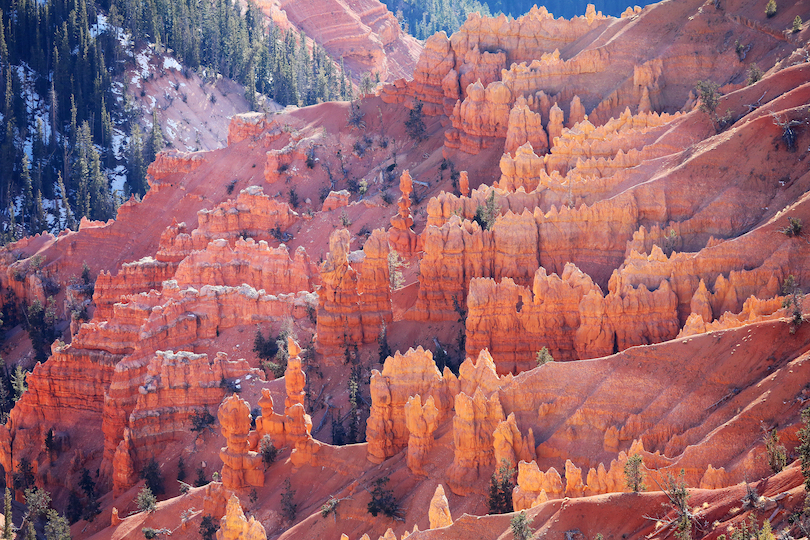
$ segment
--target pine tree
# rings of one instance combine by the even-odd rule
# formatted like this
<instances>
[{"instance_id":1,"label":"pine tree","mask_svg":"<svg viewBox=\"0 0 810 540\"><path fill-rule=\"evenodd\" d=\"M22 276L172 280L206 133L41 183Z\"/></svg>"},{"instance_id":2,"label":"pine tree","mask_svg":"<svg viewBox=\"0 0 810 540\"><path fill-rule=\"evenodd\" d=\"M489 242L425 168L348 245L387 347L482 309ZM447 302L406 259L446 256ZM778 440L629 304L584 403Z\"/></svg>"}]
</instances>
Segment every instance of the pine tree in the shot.
<instances>
[{"instance_id":1,"label":"pine tree","mask_svg":"<svg viewBox=\"0 0 810 540\"><path fill-rule=\"evenodd\" d=\"M22 212L23 219L22 220L23 225L25 225L25 216L29 216L28 226L29 232L33 232L35 225L33 220L30 216L34 208L34 198L32 184L29 169L29 163L27 155L23 151L21 162L21 179L23 195Z\"/></svg>"},{"instance_id":2,"label":"pine tree","mask_svg":"<svg viewBox=\"0 0 810 540\"><path fill-rule=\"evenodd\" d=\"M146 192L145 172L143 150L143 143L142 134L139 126L133 122L130 134L130 138L127 151L127 182L131 192L142 195Z\"/></svg>"},{"instance_id":3,"label":"pine tree","mask_svg":"<svg viewBox=\"0 0 810 540\"><path fill-rule=\"evenodd\" d=\"M47 223L43 207L42 200L41 191L37 190L35 199L34 208L34 214L35 222L34 229L30 232L35 233L47 230Z\"/></svg>"},{"instance_id":4,"label":"pine tree","mask_svg":"<svg viewBox=\"0 0 810 540\"><path fill-rule=\"evenodd\" d=\"M61 173L58 173L58 189L61 196L62 210L65 220L63 224L60 219L60 226L73 230L75 230L75 220L69 201L66 189L64 185Z\"/></svg>"},{"instance_id":5,"label":"pine tree","mask_svg":"<svg viewBox=\"0 0 810 540\"><path fill-rule=\"evenodd\" d=\"M90 159L89 194L92 219L97 220L105 221L113 217L113 203L108 180L101 170L99 155L92 145L89 149Z\"/></svg>"},{"instance_id":6,"label":"pine tree","mask_svg":"<svg viewBox=\"0 0 810 540\"><path fill-rule=\"evenodd\" d=\"M152 163L158 154L165 146L164 139L156 108L153 108L152 113L152 125L148 147L148 156L147 154L146 164Z\"/></svg>"}]
</instances>

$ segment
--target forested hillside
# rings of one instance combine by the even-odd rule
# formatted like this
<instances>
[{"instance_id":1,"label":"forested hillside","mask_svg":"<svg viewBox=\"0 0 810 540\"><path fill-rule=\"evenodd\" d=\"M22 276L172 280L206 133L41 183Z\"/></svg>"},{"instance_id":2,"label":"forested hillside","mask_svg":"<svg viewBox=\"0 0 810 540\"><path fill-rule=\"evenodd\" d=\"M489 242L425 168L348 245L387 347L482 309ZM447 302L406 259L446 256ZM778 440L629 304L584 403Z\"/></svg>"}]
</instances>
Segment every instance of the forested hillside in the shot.
<instances>
[{"instance_id":1,"label":"forested hillside","mask_svg":"<svg viewBox=\"0 0 810 540\"><path fill-rule=\"evenodd\" d=\"M444 31L449 35L456 31L466 20L469 13L478 11L483 17L502 13L515 17L526 13L535 5L544 5L554 16L569 18L584 14L588 4L595 4L596 9L607 15L619 16L627 7L636 4L622 0L548 0L539 2L535 0L382 0L392 12L396 13L404 29L419 39L426 39L431 35L439 31ZM636 3L643 6L651 3L649 0Z\"/></svg>"},{"instance_id":2,"label":"forested hillside","mask_svg":"<svg viewBox=\"0 0 810 540\"><path fill-rule=\"evenodd\" d=\"M183 63L183 69L230 78L244 85L249 104L256 107L258 91L281 104L308 105L322 101L351 97L352 87L339 64L316 45L307 46L305 35L267 26L261 13L251 1L246 6L230 0L183 1L87 0L0 0L0 86L2 90L0 142L0 208L2 240L7 241L45 230L74 228L82 216L103 221L114 216L118 204L131 194L144 195L146 168L165 144L154 110L144 124L130 100L125 72L139 49L150 45L156 53L172 54ZM127 177L123 191L113 192L110 181L114 174Z\"/></svg>"}]
</instances>

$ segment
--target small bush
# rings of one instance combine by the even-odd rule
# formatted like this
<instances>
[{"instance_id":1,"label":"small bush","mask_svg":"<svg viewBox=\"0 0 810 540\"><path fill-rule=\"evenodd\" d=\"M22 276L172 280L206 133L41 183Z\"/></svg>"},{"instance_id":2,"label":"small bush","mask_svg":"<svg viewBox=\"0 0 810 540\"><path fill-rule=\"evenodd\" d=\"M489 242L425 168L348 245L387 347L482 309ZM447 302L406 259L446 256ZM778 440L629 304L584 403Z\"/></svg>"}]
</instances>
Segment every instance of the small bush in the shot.
<instances>
[{"instance_id":1,"label":"small bush","mask_svg":"<svg viewBox=\"0 0 810 540\"><path fill-rule=\"evenodd\" d=\"M177 480L181 482L185 480L186 476L186 471L184 459L182 456L179 459L178 463Z\"/></svg>"},{"instance_id":2,"label":"small bush","mask_svg":"<svg viewBox=\"0 0 810 540\"><path fill-rule=\"evenodd\" d=\"M529 540L533 537L534 533L533 529L530 526L524 511L522 511L511 518L510 525L514 540Z\"/></svg>"},{"instance_id":3,"label":"small bush","mask_svg":"<svg viewBox=\"0 0 810 540\"><path fill-rule=\"evenodd\" d=\"M547 347L543 346L536 354L536 360L538 367L554 361L554 359Z\"/></svg>"},{"instance_id":4,"label":"small bush","mask_svg":"<svg viewBox=\"0 0 810 540\"><path fill-rule=\"evenodd\" d=\"M793 335L799 327L804 321L802 310L803 299L804 295L801 288L795 280L795 278L791 273L784 281L782 287L782 294L787 297L782 301L782 307L792 311L792 316L790 332Z\"/></svg>"},{"instance_id":5,"label":"small bush","mask_svg":"<svg viewBox=\"0 0 810 540\"><path fill-rule=\"evenodd\" d=\"M140 511L149 513L153 512L156 506L157 499L149 487L145 485L138 493L136 499L136 504Z\"/></svg>"},{"instance_id":6,"label":"small bush","mask_svg":"<svg viewBox=\"0 0 810 540\"><path fill-rule=\"evenodd\" d=\"M233 180L227 184L226 189L227 194L232 194L236 185L237 181L235 178L234 180Z\"/></svg>"},{"instance_id":7,"label":"small bush","mask_svg":"<svg viewBox=\"0 0 810 540\"><path fill-rule=\"evenodd\" d=\"M190 429L193 432L200 433L214 424L215 420L214 416L206 409L201 409L203 410L195 411L190 417L192 425Z\"/></svg>"},{"instance_id":8,"label":"small bush","mask_svg":"<svg viewBox=\"0 0 810 540\"><path fill-rule=\"evenodd\" d=\"M797 33L801 30L802 24L802 20L801 18L798 14L794 19L793 23L792 24L792 33Z\"/></svg>"},{"instance_id":9,"label":"small bush","mask_svg":"<svg viewBox=\"0 0 810 540\"><path fill-rule=\"evenodd\" d=\"M788 222L788 226L778 231L789 237L795 237L800 236L802 232L803 226L802 220L800 218L792 217L787 217Z\"/></svg>"},{"instance_id":10,"label":"small bush","mask_svg":"<svg viewBox=\"0 0 810 540\"><path fill-rule=\"evenodd\" d=\"M785 446L781 444L776 428L765 434L762 438L766 448L768 464L774 474L778 473L786 466L787 460L787 455Z\"/></svg>"},{"instance_id":11,"label":"small bush","mask_svg":"<svg viewBox=\"0 0 810 540\"><path fill-rule=\"evenodd\" d=\"M699 110L713 116L719 102L719 85L710 81L698 81L696 84L696 89L700 102Z\"/></svg>"},{"instance_id":12,"label":"small bush","mask_svg":"<svg viewBox=\"0 0 810 540\"><path fill-rule=\"evenodd\" d=\"M343 227L348 228L352 223L346 211L342 211L340 218L341 222L341 223Z\"/></svg>"},{"instance_id":13,"label":"small bush","mask_svg":"<svg viewBox=\"0 0 810 540\"><path fill-rule=\"evenodd\" d=\"M297 504L293 501L296 491L291 486L290 478L288 477L283 484L284 491L282 492L281 499L281 505L282 515L288 522L292 522L295 518L297 511Z\"/></svg>"},{"instance_id":14,"label":"small bush","mask_svg":"<svg viewBox=\"0 0 810 540\"><path fill-rule=\"evenodd\" d=\"M321 509L321 513L322 517L326 518L330 513L336 513L336 509L340 501L340 500L334 497L330 497L328 501L322 505Z\"/></svg>"},{"instance_id":15,"label":"small bush","mask_svg":"<svg viewBox=\"0 0 810 540\"><path fill-rule=\"evenodd\" d=\"M358 104L352 102L350 112L348 117L347 122L351 127L359 129L365 129L366 124L363 119L365 115L361 110Z\"/></svg>"},{"instance_id":16,"label":"small bush","mask_svg":"<svg viewBox=\"0 0 810 540\"><path fill-rule=\"evenodd\" d=\"M45 515L50 508L51 498L50 494L46 491L35 487L33 487L25 490L24 495L29 514L37 518Z\"/></svg>"},{"instance_id":17,"label":"small bush","mask_svg":"<svg viewBox=\"0 0 810 540\"><path fill-rule=\"evenodd\" d=\"M692 535L692 530L696 517L692 514L689 504L690 496L684 478L686 472L682 469L679 476L677 478L671 475L668 476L665 490L671 506L676 513L676 516L672 523L675 527L675 537L679 540L690 540Z\"/></svg>"},{"instance_id":18,"label":"small bush","mask_svg":"<svg viewBox=\"0 0 810 540\"><path fill-rule=\"evenodd\" d=\"M151 540L157 537L158 533L154 528L149 527L145 527L141 529L144 536L147 540Z\"/></svg>"},{"instance_id":19,"label":"small bush","mask_svg":"<svg viewBox=\"0 0 810 540\"><path fill-rule=\"evenodd\" d=\"M270 333L266 339L260 331L261 330L257 328L254 340L253 352L255 352L260 359L265 361L274 358L278 350L278 346L276 342Z\"/></svg>"},{"instance_id":20,"label":"small bush","mask_svg":"<svg viewBox=\"0 0 810 540\"><path fill-rule=\"evenodd\" d=\"M500 210L495 201L495 190L493 189L487 199L485 204L477 206L474 221L478 223L483 230L491 230L499 214Z\"/></svg>"},{"instance_id":21,"label":"small bush","mask_svg":"<svg viewBox=\"0 0 810 540\"><path fill-rule=\"evenodd\" d=\"M393 203L394 197L390 192L387 191L383 193L381 197L383 201L386 205L389 205Z\"/></svg>"},{"instance_id":22,"label":"small bush","mask_svg":"<svg viewBox=\"0 0 810 540\"><path fill-rule=\"evenodd\" d=\"M313 169L316 164L318 160L315 155L315 147L309 147L306 151L306 165L309 169Z\"/></svg>"},{"instance_id":23,"label":"small bush","mask_svg":"<svg viewBox=\"0 0 810 540\"><path fill-rule=\"evenodd\" d=\"M212 515L207 514L202 518L199 529L199 532L203 540L215 540L216 532L218 531L219 527L217 523L214 519Z\"/></svg>"},{"instance_id":24,"label":"small bush","mask_svg":"<svg viewBox=\"0 0 810 540\"><path fill-rule=\"evenodd\" d=\"M762 79L763 75L762 70L758 67L756 63L752 63L749 67L747 71L747 79L746 84L750 85L754 84Z\"/></svg>"},{"instance_id":25,"label":"small bush","mask_svg":"<svg viewBox=\"0 0 810 540\"><path fill-rule=\"evenodd\" d=\"M394 491L384 488L389 481L389 477L385 476L374 481L371 493L371 499L367 505L367 509L370 514L375 517L380 513L390 518L395 517L399 510L399 504L392 492Z\"/></svg>"},{"instance_id":26,"label":"small bush","mask_svg":"<svg viewBox=\"0 0 810 540\"><path fill-rule=\"evenodd\" d=\"M211 482L206 478L204 469L200 466L197 470L197 475L194 483L195 487L201 487L206 485Z\"/></svg>"},{"instance_id":27,"label":"small bush","mask_svg":"<svg viewBox=\"0 0 810 540\"><path fill-rule=\"evenodd\" d=\"M288 194L288 199L289 203L294 209L298 208L300 202L299 197L295 188L294 187L289 189Z\"/></svg>"},{"instance_id":28,"label":"small bush","mask_svg":"<svg viewBox=\"0 0 810 540\"><path fill-rule=\"evenodd\" d=\"M276 459L279 451L275 447L271 437L267 434L262 437L260 444L260 453L266 470Z\"/></svg>"},{"instance_id":29,"label":"small bush","mask_svg":"<svg viewBox=\"0 0 810 540\"><path fill-rule=\"evenodd\" d=\"M765 13L768 18L771 18L776 15L777 11L777 5L775 0L769 0L767 4L766 3Z\"/></svg>"},{"instance_id":30,"label":"small bush","mask_svg":"<svg viewBox=\"0 0 810 540\"><path fill-rule=\"evenodd\" d=\"M418 142L424 139L426 128L423 119L423 105L422 101L417 99L413 109L410 110L408 119L405 123L406 134L412 139Z\"/></svg>"}]
</instances>

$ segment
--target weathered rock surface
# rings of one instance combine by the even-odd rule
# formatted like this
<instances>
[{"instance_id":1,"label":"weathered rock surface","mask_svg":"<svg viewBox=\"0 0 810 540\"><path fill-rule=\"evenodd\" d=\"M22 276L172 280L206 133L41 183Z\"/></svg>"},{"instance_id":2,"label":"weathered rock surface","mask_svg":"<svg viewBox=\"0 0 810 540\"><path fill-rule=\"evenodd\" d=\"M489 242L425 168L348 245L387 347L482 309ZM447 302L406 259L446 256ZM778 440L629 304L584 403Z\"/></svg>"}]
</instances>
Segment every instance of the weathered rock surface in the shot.
<instances>
[{"instance_id":1,"label":"weathered rock surface","mask_svg":"<svg viewBox=\"0 0 810 540\"><path fill-rule=\"evenodd\" d=\"M264 526L252 516L248 520L245 516L240 503L239 499L236 494L232 494L228 500L226 512L220 521L220 527L216 534L217 540L266 540L267 536Z\"/></svg>"},{"instance_id":2,"label":"weathered rock surface","mask_svg":"<svg viewBox=\"0 0 810 540\"><path fill-rule=\"evenodd\" d=\"M319 292L320 304L317 321L318 347L327 357L328 362L337 362L335 358L347 343L370 343L376 340L383 324L390 324L392 318L387 235L380 229L374 231L365 243L362 251L349 252L350 233L344 228L333 232L330 237L330 251L320 270L321 280L323 285Z\"/></svg>"},{"instance_id":3,"label":"weathered rock surface","mask_svg":"<svg viewBox=\"0 0 810 540\"><path fill-rule=\"evenodd\" d=\"M223 462L222 475L222 482L226 489L232 490L244 488L250 486L260 487L264 485L264 474L261 456L255 452L248 449L248 437L251 425L250 405L234 394L224 400L220 406L217 415L227 446L221 449L220 456Z\"/></svg>"},{"instance_id":4,"label":"weathered rock surface","mask_svg":"<svg viewBox=\"0 0 810 540\"><path fill-rule=\"evenodd\" d=\"M448 501L443 486L439 483L430 502L429 513L430 529L435 529L450 526L453 522Z\"/></svg>"}]
</instances>

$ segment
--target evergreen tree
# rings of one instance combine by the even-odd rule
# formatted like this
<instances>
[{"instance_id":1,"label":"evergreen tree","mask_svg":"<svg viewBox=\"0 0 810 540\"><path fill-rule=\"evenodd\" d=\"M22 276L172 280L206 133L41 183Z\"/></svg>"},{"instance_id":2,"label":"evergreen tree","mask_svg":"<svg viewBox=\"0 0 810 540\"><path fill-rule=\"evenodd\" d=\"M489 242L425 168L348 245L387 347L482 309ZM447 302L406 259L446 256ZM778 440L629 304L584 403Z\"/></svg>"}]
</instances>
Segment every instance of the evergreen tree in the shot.
<instances>
[{"instance_id":1,"label":"evergreen tree","mask_svg":"<svg viewBox=\"0 0 810 540\"><path fill-rule=\"evenodd\" d=\"M130 134L130 138L127 150L127 171L128 169L127 182L131 192L140 195L145 194L147 187L145 179L146 169L144 163L142 134L139 126L133 122Z\"/></svg>"},{"instance_id":2,"label":"evergreen tree","mask_svg":"<svg viewBox=\"0 0 810 540\"><path fill-rule=\"evenodd\" d=\"M34 205L34 226L31 232L36 233L44 231L48 229L48 226L43 207L41 191L37 190Z\"/></svg>"},{"instance_id":3,"label":"evergreen tree","mask_svg":"<svg viewBox=\"0 0 810 540\"><path fill-rule=\"evenodd\" d=\"M22 222L25 227L25 216L29 216L28 227L29 232L33 232L35 225L31 215L35 205L32 184L29 169L29 163L27 155L23 152L21 162L21 178L23 194L22 210L23 220Z\"/></svg>"},{"instance_id":4,"label":"evergreen tree","mask_svg":"<svg viewBox=\"0 0 810 540\"><path fill-rule=\"evenodd\" d=\"M157 113L156 108L153 108L152 113L152 125L149 139L147 156L145 162L147 165L153 162L158 154L165 147L164 138Z\"/></svg>"},{"instance_id":5,"label":"evergreen tree","mask_svg":"<svg viewBox=\"0 0 810 540\"><path fill-rule=\"evenodd\" d=\"M61 196L62 209L61 210L64 216L64 222L61 222L61 215L60 218L60 227L66 228L74 230L76 226L74 217L68 198L67 190L64 185L61 173L58 173L58 189Z\"/></svg>"}]
</instances>

